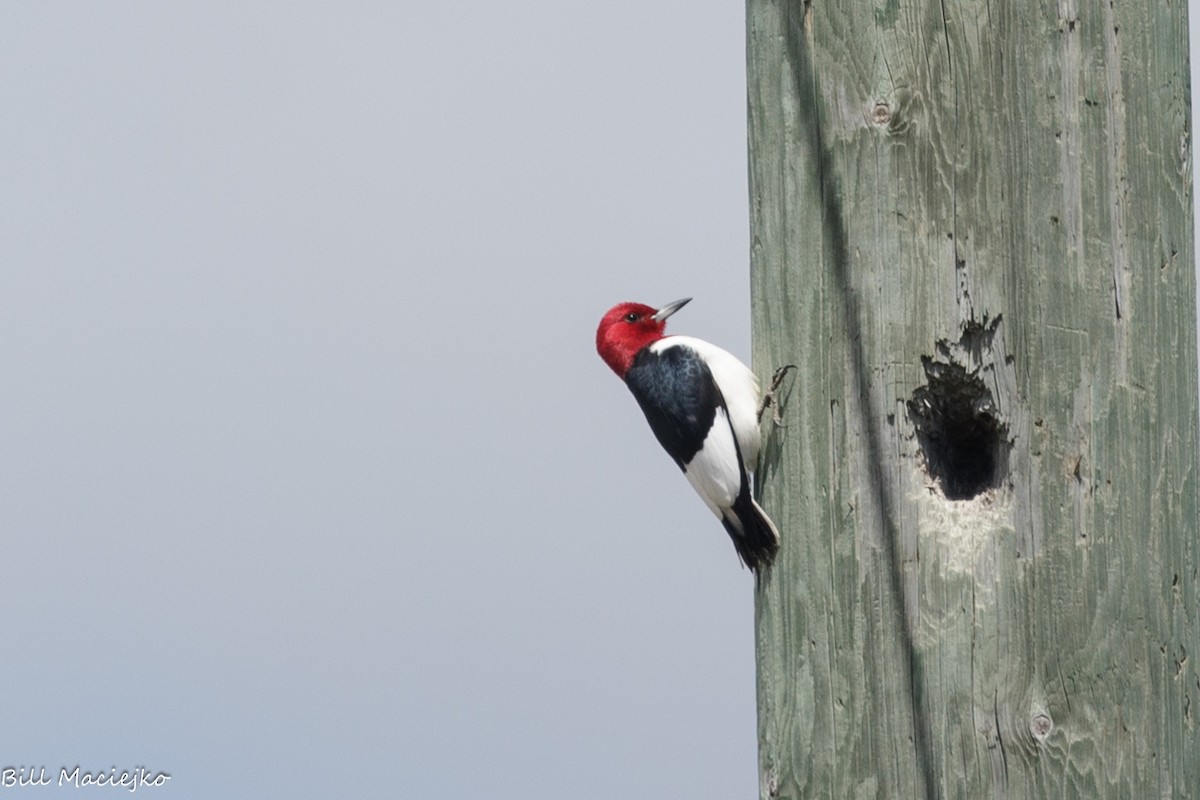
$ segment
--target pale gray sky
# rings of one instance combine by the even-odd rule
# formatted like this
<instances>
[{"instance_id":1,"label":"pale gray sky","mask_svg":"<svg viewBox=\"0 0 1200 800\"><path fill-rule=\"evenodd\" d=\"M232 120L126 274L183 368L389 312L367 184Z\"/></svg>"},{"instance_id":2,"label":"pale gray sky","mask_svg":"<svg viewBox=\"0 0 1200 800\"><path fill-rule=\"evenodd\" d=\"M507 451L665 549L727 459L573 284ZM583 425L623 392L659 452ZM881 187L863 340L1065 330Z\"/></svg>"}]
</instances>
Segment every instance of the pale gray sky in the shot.
<instances>
[{"instance_id":1,"label":"pale gray sky","mask_svg":"<svg viewBox=\"0 0 1200 800\"><path fill-rule=\"evenodd\" d=\"M612 302L698 297L678 324L749 355L743 11L736 5L680 3L142 4L6 3L0 13L0 107L4 107L0 233L4 311L0 318L0 506L5 542L1 766L151 767L174 776L154 797L648 798L752 797L757 791L751 583L717 524L649 434L631 397L593 352L594 326Z\"/></svg>"},{"instance_id":2,"label":"pale gray sky","mask_svg":"<svg viewBox=\"0 0 1200 800\"><path fill-rule=\"evenodd\" d=\"M153 798L206 798L744 798L757 796L752 584L718 525L655 443L627 391L592 352L596 321L614 301L697 298L672 324L749 357L743 6L739 3L626 2L586 5L525 1L493 4L6 3L0 10L0 186L0 370L0 513L4 534L1 767L151 768L174 776ZM72 789L25 788L12 797L74 796Z\"/></svg>"}]
</instances>

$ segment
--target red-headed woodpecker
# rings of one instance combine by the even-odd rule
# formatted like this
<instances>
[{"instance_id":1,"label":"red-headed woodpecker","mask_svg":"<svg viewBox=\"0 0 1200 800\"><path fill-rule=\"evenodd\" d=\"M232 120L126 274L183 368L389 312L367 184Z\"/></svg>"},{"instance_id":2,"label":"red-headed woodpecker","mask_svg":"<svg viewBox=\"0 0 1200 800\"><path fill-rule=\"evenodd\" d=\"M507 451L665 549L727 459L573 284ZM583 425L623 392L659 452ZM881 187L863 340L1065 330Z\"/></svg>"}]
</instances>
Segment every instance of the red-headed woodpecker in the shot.
<instances>
[{"instance_id":1,"label":"red-headed woodpecker","mask_svg":"<svg viewBox=\"0 0 1200 800\"><path fill-rule=\"evenodd\" d=\"M603 316L596 333L597 353L629 387L659 442L680 467L695 490L723 523L742 562L757 572L770 565L781 543L777 529L751 495L750 479L760 447L758 382L752 371L733 355L710 343L692 337L664 334L666 319L690 301L690 297L656 309L640 303L618 303Z\"/></svg>"}]
</instances>

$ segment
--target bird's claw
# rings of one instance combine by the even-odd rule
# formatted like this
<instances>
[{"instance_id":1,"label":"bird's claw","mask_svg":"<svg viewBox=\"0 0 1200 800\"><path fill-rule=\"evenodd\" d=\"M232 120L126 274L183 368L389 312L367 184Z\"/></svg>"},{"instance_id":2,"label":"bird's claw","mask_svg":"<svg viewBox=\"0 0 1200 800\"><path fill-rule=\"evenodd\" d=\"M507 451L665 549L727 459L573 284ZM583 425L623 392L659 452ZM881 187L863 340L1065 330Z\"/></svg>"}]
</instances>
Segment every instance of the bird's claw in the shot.
<instances>
[{"instance_id":1,"label":"bird's claw","mask_svg":"<svg viewBox=\"0 0 1200 800\"><path fill-rule=\"evenodd\" d=\"M760 423L763 415L768 407L772 407L772 420L775 425L781 427L786 427L781 416L779 404L776 400L776 391L782 383L784 378L789 370L797 369L796 365L790 364L775 369L769 388L764 392L762 400L757 411L757 419Z\"/></svg>"}]
</instances>

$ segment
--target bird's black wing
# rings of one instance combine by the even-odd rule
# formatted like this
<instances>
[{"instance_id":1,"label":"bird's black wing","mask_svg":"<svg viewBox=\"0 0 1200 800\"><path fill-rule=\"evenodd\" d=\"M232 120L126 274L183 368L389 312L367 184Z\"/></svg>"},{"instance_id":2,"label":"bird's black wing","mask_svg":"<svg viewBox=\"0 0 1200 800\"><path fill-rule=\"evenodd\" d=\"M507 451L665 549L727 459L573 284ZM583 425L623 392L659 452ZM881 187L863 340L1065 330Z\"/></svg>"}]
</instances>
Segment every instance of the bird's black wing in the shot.
<instances>
[{"instance_id":1,"label":"bird's black wing","mask_svg":"<svg viewBox=\"0 0 1200 800\"><path fill-rule=\"evenodd\" d=\"M662 446L683 470L701 448L713 425L717 409L725 407L724 399L707 365L697 352L685 345L675 345L656 349L645 347L635 357L625 377L626 383L642 409L653 432Z\"/></svg>"}]
</instances>

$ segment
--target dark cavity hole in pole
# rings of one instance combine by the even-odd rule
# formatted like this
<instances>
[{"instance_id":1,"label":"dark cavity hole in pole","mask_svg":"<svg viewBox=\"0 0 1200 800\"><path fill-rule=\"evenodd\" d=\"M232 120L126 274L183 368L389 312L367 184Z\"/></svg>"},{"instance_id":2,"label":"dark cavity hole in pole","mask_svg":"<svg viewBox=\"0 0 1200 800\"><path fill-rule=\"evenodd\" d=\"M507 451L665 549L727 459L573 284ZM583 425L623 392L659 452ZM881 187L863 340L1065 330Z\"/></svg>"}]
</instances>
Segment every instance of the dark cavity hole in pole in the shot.
<instances>
[{"instance_id":1,"label":"dark cavity hole in pole","mask_svg":"<svg viewBox=\"0 0 1200 800\"><path fill-rule=\"evenodd\" d=\"M907 405L924 458L927 471L940 486L945 497L952 500L967 500L1002 484L1008 473L1008 457L1011 446L1006 425L1000 420L991 394L978 375L957 364L937 362L928 357L921 357L928 383L915 390Z\"/></svg>"}]
</instances>

